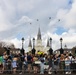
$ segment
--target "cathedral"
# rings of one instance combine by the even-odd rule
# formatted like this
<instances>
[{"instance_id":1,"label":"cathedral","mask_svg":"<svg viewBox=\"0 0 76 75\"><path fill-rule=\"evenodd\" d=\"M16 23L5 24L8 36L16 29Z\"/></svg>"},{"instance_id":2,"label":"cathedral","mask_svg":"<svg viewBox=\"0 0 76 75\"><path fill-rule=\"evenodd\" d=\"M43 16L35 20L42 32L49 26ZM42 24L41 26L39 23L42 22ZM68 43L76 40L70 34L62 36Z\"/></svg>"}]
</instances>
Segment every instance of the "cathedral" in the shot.
<instances>
[{"instance_id":1,"label":"cathedral","mask_svg":"<svg viewBox=\"0 0 76 75\"><path fill-rule=\"evenodd\" d=\"M42 40L41 31L39 27L38 31L37 38L35 41L35 46L34 47L36 51L36 53L39 51L46 53L48 53L48 51L50 48L50 43L48 38L47 41L46 48L44 45L43 47ZM28 48L28 52L32 50L32 46L31 37L29 40Z\"/></svg>"}]
</instances>

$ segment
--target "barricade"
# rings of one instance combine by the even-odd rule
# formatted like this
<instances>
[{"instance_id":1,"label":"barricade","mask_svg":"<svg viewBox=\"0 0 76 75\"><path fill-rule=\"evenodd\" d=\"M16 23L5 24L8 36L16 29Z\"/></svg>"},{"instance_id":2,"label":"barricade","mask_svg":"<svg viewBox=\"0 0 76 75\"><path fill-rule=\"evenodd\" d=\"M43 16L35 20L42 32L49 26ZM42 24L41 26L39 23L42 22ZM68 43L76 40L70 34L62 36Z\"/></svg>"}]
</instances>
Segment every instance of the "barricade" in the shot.
<instances>
[{"instance_id":1,"label":"barricade","mask_svg":"<svg viewBox=\"0 0 76 75\"><path fill-rule=\"evenodd\" d=\"M71 74L74 73L76 73L76 63L75 62L71 62L70 64L70 68ZM22 72L24 75L24 73L28 73L28 70L24 68L24 64L22 70L18 70L18 69L17 67L16 73L20 74L18 73ZM59 68L57 72L58 73L62 73L62 74L66 72L65 70L65 64L63 64L64 69L63 67L63 69L61 69L59 64ZM3 71L3 74L8 74L8 73L12 74L13 73L13 69L11 67L11 70L7 70L7 69ZM48 69L49 65L44 65L44 70L45 72L43 73L47 74L48 73ZM51 71L53 74L56 70L52 68ZM38 69L38 75L40 73L40 69ZM32 68L31 72L34 73L34 70ZM37 63L38 63L38 62L37 61ZM60 63L61 63L61 62L60 61ZM8 67L8 66L7 65L7 67Z\"/></svg>"}]
</instances>

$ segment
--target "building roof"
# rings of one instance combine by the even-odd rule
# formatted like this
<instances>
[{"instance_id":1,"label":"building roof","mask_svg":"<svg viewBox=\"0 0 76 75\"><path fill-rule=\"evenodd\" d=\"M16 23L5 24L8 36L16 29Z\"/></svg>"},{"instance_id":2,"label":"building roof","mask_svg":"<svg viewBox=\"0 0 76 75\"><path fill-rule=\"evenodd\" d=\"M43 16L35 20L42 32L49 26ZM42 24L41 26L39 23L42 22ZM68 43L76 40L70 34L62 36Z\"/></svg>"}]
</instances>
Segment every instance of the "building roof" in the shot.
<instances>
[{"instance_id":1,"label":"building roof","mask_svg":"<svg viewBox=\"0 0 76 75\"><path fill-rule=\"evenodd\" d=\"M67 49L63 48L64 51L71 51L73 49L65 48ZM59 51L61 49L58 49L54 51Z\"/></svg>"}]
</instances>

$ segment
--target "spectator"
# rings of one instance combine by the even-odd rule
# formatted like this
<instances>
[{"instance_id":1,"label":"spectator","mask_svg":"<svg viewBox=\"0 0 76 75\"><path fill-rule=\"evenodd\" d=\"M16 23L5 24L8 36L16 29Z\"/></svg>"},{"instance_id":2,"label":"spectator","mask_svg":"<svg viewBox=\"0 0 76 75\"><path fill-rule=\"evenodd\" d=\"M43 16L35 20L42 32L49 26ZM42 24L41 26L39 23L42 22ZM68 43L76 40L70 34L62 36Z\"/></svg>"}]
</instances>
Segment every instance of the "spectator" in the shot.
<instances>
[{"instance_id":1,"label":"spectator","mask_svg":"<svg viewBox=\"0 0 76 75\"><path fill-rule=\"evenodd\" d=\"M56 74L59 68L59 62L58 55L55 55L54 58L54 70L55 74Z\"/></svg>"},{"instance_id":2,"label":"spectator","mask_svg":"<svg viewBox=\"0 0 76 75\"><path fill-rule=\"evenodd\" d=\"M24 66L24 70L28 69L27 68L27 54L24 55L24 60L23 64Z\"/></svg>"},{"instance_id":3,"label":"spectator","mask_svg":"<svg viewBox=\"0 0 76 75\"><path fill-rule=\"evenodd\" d=\"M64 58L65 60L64 54L61 54L60 57L60 70L63 74L64 73L65 65Z\"/></svg>"},{"instance_id":4,"label":"spectator","mask_svg":"<svg viewBox=\"0 0 76 75\"><path fill-rule=\"evenodd\" d=\"M33 67L34 73L37 73L38 71L38 66L39 64L35 62L38 62L38 60L37 56L33 56Z\"/></svg>"},{"instance_id":5,"label":"spectator","mask_svg":"<svg viewBox=\"0 0 76 75\"><path fill-rule=\"evenodd\" d=\"M48 66L49 64L48 70L48 74L52 74L52 66L53 68L52 64L53 66L52 61L52 57L54 57L49 55L48 58Z\"/></svg>"},{"instance_id":6,"label":"spectator","mask_svg":"<svg viewBox=\"0 0 76 75\"><path fill-rule=\"evenodd\" d=\"M7 71L10 75L12 69L11 68L12 66L11 65L12 59L9 55L8 57L7 62Z\"/></svg>"},{"instance_id":7,"label":"spectator","mask_svg":"<svg viewBox=\"0 0 76 75\"><path fill-rule=\"evenodd\" d=\"M42 55L40 55L40 62L41 60L40 67L40 74L44 74L44 56Z\"/></svg>"},{"instance_id":8,"label":"spectator","mask_svg":"<svg viewBox=\"0 0 76 75\"><path fill-rule=\"evenodd\" d=\"M31 72L32 68L32 59L33 61L32 56L30 53L27 55L27 60L28 68L28 72Z\"/></svg>"},{"instance_id":9,"label":"spectator","mask_svg":"<svg viewBox=\"0 0 76 75\"><path fill-rule=\"evenodd\" d=\"M7 62L8 56L6 52L4 52L3 55L3 72L4 74L7 69Z\"/></svg>"},{"instance_id":10,"label":"spectator","mask_svg":"<svg viewBox=\"0 0 76 75\"><path fill-rule=\"evenodd\" d=\"M71 62L69 56L66 56L65 59L65 68L66 74L71 74L70 69L70 64Z\"/></svg>"},{"instance_id":11,"label":"spectator","mask_svg":"<svg viewBox=\"0 0 76 75\"><path fill-rule=\"evenodd\" d=\"M2 69L3 67L3 58L4 57L0 56L0 73L3 73Z\"/></svg>"},{"instance_id":12,"label":"spectator","mask_svg":"<svg viewBox=\"0 0 76 75\"><path fill-rule=\"evenodd\" d=\"M12 62L13 74L16 74L17 66L17 59L18 61L17 57L14 57Z\"/></svg>"}]
</instances>

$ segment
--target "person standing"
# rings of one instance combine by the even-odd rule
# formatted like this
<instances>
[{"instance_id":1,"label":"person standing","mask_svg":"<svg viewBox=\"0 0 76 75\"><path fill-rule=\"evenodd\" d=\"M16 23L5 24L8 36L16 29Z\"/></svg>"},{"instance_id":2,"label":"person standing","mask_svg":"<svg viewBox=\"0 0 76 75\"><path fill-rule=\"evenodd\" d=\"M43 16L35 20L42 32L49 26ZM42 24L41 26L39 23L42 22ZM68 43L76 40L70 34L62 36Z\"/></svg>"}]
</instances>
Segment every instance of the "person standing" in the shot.
<instances>
[{"instance_id":1,"label":"person standing","mask_svg":"<svg viewBox=\"0 0 76 75\"><path fill-rule=\"evenodd\" d=\"M54 58L54 71L56 75L59 69L59 62L58 55L55 55Z\"/></svg>"},{"instance_id":2,"label":"person standing","mask_svg":"<svg viewBox=\"0 0 76 75\"><path fill-rule=\"evenodd\" d=\"M16 74L17 66L17 60L18 60L16 56L14 56L12 62L12 64L13 74Z\"/></svg>"},{"instance_id":3,"label":"person standing","mask_svg":"<svg viewBox=\"0 0 76 75\"><path fill-rule=\"evenodd\" d=\"M65 70L66 74L71 74L70 67L71 61L68 55L67 57L66 55L65 60Z\"/></svg>"},{"instance_id":4,"label":"person standing","mask_svg":"<svg viewBox=\"0 0 76 75\"><path fill-rule=\"evenodd\" d=\"M0 73L3 73L2 69L3 67L3 58L4 57L0 56Z\"/></svg>"},{"instance_id":5,"label":"person standing","mask_svg":"<svg viewBox=\"0 0 76 75\"><path fill-rule=\"evenodd\" d=\"M36 55L34 56L33 57L33 67L34 73L37 73L38 71L38 65L40 64L36 63L38 61L38 57Z\"/></svg>"},{"instance_id":6,"label":"person standing","mask_svg":"<svg viewBox=\"0 0 76 75\"><path fill-rule=\"evenodd\" d=\"M44 57L41 53L40 58L40 62L41 60L40 67L40 74L44 74L44 60L45 62Z\"/></svg>"},{"instance_id":7,"label":"person standing","mask_svg":"<svg viewBox=\"0 0 76 75\"><path fill-rule=\"evenodd\" d=\"M64 54L61 54L60 57L60 70L63 74L64 73L65 65L65 60L64 62L65 59Z\"/></svg>"},{"instance_id":8,"label":"person standing","mask_svg":"<svg viewBox=\"0 0 76 75\"><path fill-rule=\"evenodd\" d=\"M7 62L8 56L6 52L4 52L3 55L3 70L2 68L4 74L5 72L6 74L7 66Z\"/></svg>"},{"instance_id":9,"label":"person standing","mask_svg":"<svg viewBox=\"0 0 76 75\"><path fill-rule=\"evenodd\" d=\"M52 74L52 66L53 68L52 64L53 66L52 61L52 55L49 55L48 58L48 66L49 64L48 70L48 74Z\"/></svg>"},{"instance_id":10,"label":"person standing","mask_svg":"<svg viewBox=\"0 0 76 75\"><path fill-rule=\"evenodd\" d=\"M32 68L32 61L33 59L31 54L30 53L27 55L27 59L28 69L27 68L28 72L31 72Z\"/></svg>"}]
</instances>

